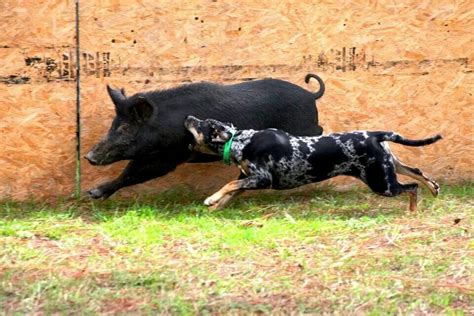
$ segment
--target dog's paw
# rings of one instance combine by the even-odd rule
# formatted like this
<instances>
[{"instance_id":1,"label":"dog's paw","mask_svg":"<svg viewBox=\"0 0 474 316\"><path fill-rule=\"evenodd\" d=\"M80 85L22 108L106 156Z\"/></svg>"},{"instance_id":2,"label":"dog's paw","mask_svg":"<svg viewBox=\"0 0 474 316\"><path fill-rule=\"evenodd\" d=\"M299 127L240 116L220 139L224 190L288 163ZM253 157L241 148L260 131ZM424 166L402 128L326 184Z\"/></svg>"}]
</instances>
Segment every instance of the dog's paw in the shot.
<instances>
[{"instance_id":1,"label":"dog's paw","mask_svg":"<svg viewBox=\"0 0 474 316\"><path fill-rule=\"evenodd\" d=\"M211 196L207 198L206 198L204 202L205 205L210 207L216 204L217 204L218 200L217 200Z\"/></svg>"},{"instance_id":2,"label":"dog's paw","mask_svg":"<svg viewBox=\"0 0 474 316\"><path fill-rule=\"evenodd\" d=\"M222 208L219 203L215 203L215 204L208 206L208 208L210 211L214 211L218 210Z\"/></svg>"},{"instance_id":3,"label":"dog's paw","mask_svg":"<svg viewBox=\"0 0 474 316\"><path fill-rule=\"evenodd\" d=\"M440 191L440 187L438 183L434 181L433 180L434 191L432 193L434 197L437 197L439 195Z\"/></svg>"}]
</instances>

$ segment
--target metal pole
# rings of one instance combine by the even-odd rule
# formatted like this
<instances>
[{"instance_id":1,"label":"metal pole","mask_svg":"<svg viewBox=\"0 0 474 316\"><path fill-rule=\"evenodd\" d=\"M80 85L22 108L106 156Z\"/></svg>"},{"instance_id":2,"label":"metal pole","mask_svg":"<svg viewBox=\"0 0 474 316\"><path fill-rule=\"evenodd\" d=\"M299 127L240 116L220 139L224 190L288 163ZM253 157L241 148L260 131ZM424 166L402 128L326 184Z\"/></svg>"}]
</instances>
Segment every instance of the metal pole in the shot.
<instances>
[{"instance_id":1,"label":"metal pole","mask_svg":"<svg viewBox=\"0 0 474 316\"><path fill-rule=\"evenodd\" d=\"M80 51L79 16L79 0L75 0L75 18L76 40L76 155L75 190L75 194L76 198L80 198L81 194L81 156L80 152L81 146L81 125L80 116L81 112L80 103Z\"/></svg>"}]
</instances>

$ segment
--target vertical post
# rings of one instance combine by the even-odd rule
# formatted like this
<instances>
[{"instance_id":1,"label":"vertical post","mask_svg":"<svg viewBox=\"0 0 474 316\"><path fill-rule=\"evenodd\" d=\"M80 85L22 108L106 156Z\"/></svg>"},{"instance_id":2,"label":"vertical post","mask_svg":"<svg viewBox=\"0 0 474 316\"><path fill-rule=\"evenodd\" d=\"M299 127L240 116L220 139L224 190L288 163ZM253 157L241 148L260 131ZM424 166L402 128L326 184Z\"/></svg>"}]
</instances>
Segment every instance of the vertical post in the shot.
<instances>
[{"instance_id":1,"label":"vertical post","mask_svg":"<svg viewBox=\"0 0 474 316\"><path fill-rule=\"evenodd\" d=\"M80 51L79 16L79 0L75 0L75 18L76 40L76 155L75 190L75 194L76 198L80 198L81 194L81 156L80 152L81 146L81 123L80 116L81 112L80 103Z\"/></svg>"}]
</instances>

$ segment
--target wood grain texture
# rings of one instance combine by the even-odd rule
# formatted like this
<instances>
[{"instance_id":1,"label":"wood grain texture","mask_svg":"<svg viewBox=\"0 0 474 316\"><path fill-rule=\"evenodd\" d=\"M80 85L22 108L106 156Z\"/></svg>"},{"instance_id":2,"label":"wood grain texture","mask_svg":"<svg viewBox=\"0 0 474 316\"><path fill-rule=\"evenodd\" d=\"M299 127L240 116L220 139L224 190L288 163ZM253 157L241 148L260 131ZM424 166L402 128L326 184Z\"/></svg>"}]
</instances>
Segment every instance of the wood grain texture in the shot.
<instances>
[{"instance_id":1,"label":"wood grain texture","mask_svg":"<svg viewBox=\"0 0 474 316\"><path fill-rule=\"evenodd\" d=\"M420 138L442 133L445 139L435 145L421 148L392 147L401 160L419 167L438 181L454 182L473 179L474 133L473 70L474 46L472 32L474 28L474 1L320 1L189 1L91 0L81 2L83 141L84 153L106 132L113 116L113 107L106 93L105 83L124 88L131 94L139 91L168 88L184 83L204 80L229 83L268 77L285 79L312 90L318 89L316 84L306 85L303 81L306 72L318 73L326 81L326 94L318 103L321 124L327 132L365 129L394 130L410 138ZM56 0L38 2L5 0L0 3L0 25L4 31L0 35L0 143L3 149L0 155L0 198L56 197L72 194L74 179L75 96L74 77L74 1ZM237 174L236 169L216 164L206 165L184 165L167 177L122 191L122 195L154 192L177 185L188 185L207 193L218 188ZM106 167L93 167L83 163L83 188L88 188L117 175L124 163ZM337 180L336 184L352 184L347 180Z\"/></svg>"}]
</instances>

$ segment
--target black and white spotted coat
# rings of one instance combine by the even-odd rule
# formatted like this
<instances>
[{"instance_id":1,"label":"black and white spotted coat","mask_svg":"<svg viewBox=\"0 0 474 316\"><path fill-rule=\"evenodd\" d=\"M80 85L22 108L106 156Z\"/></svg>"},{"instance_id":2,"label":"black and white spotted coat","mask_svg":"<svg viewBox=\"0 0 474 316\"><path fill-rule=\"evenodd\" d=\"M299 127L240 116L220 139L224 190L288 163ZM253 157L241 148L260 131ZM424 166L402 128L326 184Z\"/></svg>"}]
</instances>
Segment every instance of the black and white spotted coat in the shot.
<instances>
[{"instance_id":1,"label":"black and white spotted coat","mask_svg":"<svg viewBox=\"0 0 474 316\"><path fill-rule=\"evenodd\" d=\"M229 123L225 123L212 119L201 120L189 115L183 123L194 137L194 144L190 144L190 150L195 150L224 157L224 149L230 145L230 159L239 166L243 174L236 180L230 182L205 200L205 204L215 209L223 207L234 195L243 190L271 188L276 189L288 189L342 175L355 177L363 181L376 193L386 196L394 196L407 192L410 197L410 210L416 209L418 183L398 183L396 172L417 180L426 185L435 197L439 192L439 184L425 176L421 170L401 163L392 153L386 142L389 141L408 146L423 146L435 143L443 137L439 135L424 139L410 140L392 132L372 131L359 131L310 137L294 136L278 129L254 130L237 130Z\"/></svg>"},{"instance_id":2,"label":"black and white spotted coat","mask_svg":"<svg viewBox=\"0 0 474 316\"><path fill-rule=\"evenodd\" d=\"M289 189L310 183L322 181L340 175L345 175L358 178L368 185L374 191L383 195L393 195L391 184L395 176L394 158L388 146L384 141L395 140L400 135L389 132L373 132L359 131L313 137L297 137L276 129L267 129L262 131L248 130L241 130L236 133L231 148L231 159L238 165L249 180L246 186L250 189L266 187L276 189ZM221 147L219 154L223 155Z\"/></svg>"}]
</instances>

